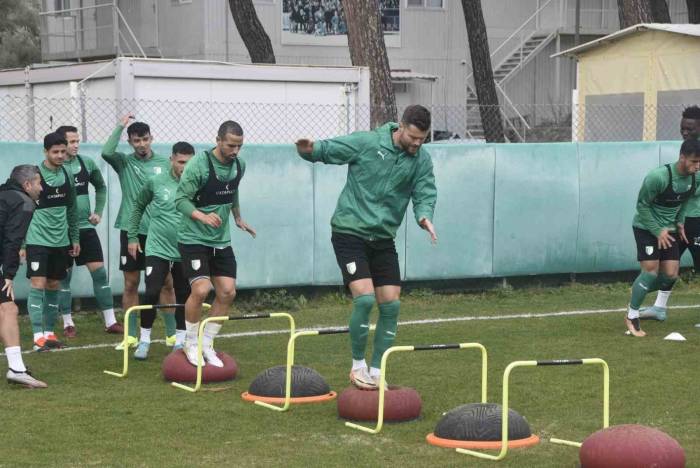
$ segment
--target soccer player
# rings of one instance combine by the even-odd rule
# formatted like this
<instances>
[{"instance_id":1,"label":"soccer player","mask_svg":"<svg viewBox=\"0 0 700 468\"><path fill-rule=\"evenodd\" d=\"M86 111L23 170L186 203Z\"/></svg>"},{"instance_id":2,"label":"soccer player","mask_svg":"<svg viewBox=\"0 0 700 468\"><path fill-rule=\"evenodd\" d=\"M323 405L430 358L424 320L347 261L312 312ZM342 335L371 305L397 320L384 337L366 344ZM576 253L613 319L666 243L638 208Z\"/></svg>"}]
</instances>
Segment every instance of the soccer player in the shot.
<instances>
[{"instance_id":1,"label":"soccer player","mask_svg":"<svg viewBox=\"0 0 700 468\"><path fill-rule=\"evenodd\" d=\"M177 239L181 215L175 208L175 197L181 176L187 163L195 153L194 148L187 142L178 142L173 147L170 159L171 167L168 172L155 176L147 181L136 199L129 219L128 238L128 252L133 258L137 257L140 246L138 239L138 228L144 211L151 206L151 218L145 248L145 277L146 287L145 304L158 304L159 295L167 277L171 276L178 304L184 304L189 297L190 287L183 274ZM140 338L134 357L141 360L147 359L151 338L151 331L156 315L155 309L141 311L141 323ZM182 348L186 332L184 310L178 307L174 315L177 321L177 330L167 331L167 335L177 335L174 350ZM173 314L163 311L169 315Z\"/></svg>"},{"instance_id":2,"label":"soccer player","mask_svg":"<svg viewBox=\"0 0 700 468\"><path fill-rule=\"evenodd\" d=\"M431 126L430 112L422 105L407 106L399 124L390 122L372 131L355 132L349 135L315 142L309 139L301 139L296 142L298 154L306 161L348 165L347 182L340 196L331 222L332 232L331 240L344 281L353 295L353 308L349 323L352 355L351 383L361 389L376 389L379 382L381 356L395 341L400 304L401 285L398 258L394 242L397 230L405 214L409 200L413 201L413 210L417 224L429 233L432 241L436 242L437 238L432 221L437 194L430 155L422 147ZM371 365L368 373L365 357L369 328L369 315L376 301L379 309Z\"/></svg>"},{"instance_id":3,"label":"soccer player","mask_svg":"<svg viewBox=\"0 0 700 468\"><path fill-rule=\"evenodd\" d=\"M233 215L236 225L255 238L256 232L241 217L239 202L239 184L245 172L245 162L238 156L244 140L242 127L235 121L226 121L219 126L215 148L196 154L187 165L181 179L176 198L176 208L182 215L178 236L179 247L184 272L190 283L191 292L186 304L186 334L184 350L190 363L197 365L197 338L202 305L213 286L216 296L210 311L210 316L223 316L227 314L236 294L236 283L237 265L230 238L229 221L229 212ZM213 342L222 325L215 322L210 322L204 327L203 356L208 366L224 367L213 348Z\"/></svg>"},{"instance_id":4,"label":"soccer player","mask_svg":"<svg viewBox=\"0 0 700 468\"><path fill-rule=\"evenodd\" d=\"M145 258L143 254L151 212L148 208L144 211L138 231L138 237L141 249L134 258L128 252L128 221L134 201L147 180L156 175L167 173L171 167L167 157L157 154L151 149L152 137L149 126L142 122L132 122L127 129L128 143L133 149L133 153L125 154L116 151L122 133L134 116L128 113L123 117L102 149L102 157L117 173L121 185L122 199L114 227L120 230L120 268L124 276L124 291L122 297L122 307L124 311L139 304L138 289L140 281L140 273L145 267ZM160 300L161 303L173 303L175 299L171 281L166 281ZM137 344L136 334L137 317L134 313L129 324L130 334L128 345L134 348Z\"/></svg>"},{"instance_id":5,"label":"soccer player","mask_svg":"<svg viewBox=\"0 0 700 468\"><path fill-rule=\"evenodd\" d=\"M38 199L42 189L41 178L38 167L31 165L20 165L13 168L9 179L0 188L0 259L0 337L5 347L5 352L8 363L7 382L22 385L28 388L46 388L47 384L34 377L24 364L21 353L18 320L18 308L14 301L14 280L19 264L19 251L26 234Z\"/></svg>"},{"instance_id":6,"label":"soccer player","mask_svg":"<svg viewBox=\"0 0 700 468\"><path fill-rule=\"evenodd\" d=\"M700 141L690 138L682 143L678 161L652 170L645 178L639 193L636 212L633 222L633 229L637 247L637 258L640 263L641 271L633 284L631 298L625 321L629 334L640 338L646 335L641 329L639 318L639 308L648 292L659 290L670 291L678 277L679 263L679 244L682 238L682 228L679 223L683 206L695 193L697 187L696 174L700 168Z\"/></svg>"},{"instance_id":7,"label":"soccer player","mask_svg":"<svg viewBox=\"0 0 700 468\"><path fill-rule=\"evenodd\" d=\"M34 336L34 350L41 351L62 347L54 332L54 328L58 314L58 292L61 280L65 279L68 269L72 264L72 257L79 257L80 251L76 193L72 178L63 166L66 156L67 143L63 136L56 133L50 133L44 137L44 146L45 160L39 165L42 190L26 236L27 277L32 281L27 303Z\"/></svg>"},{"instance_id":8,"label":"soccer player","mask_svg":"<svg viewBox=\"0 0 700 468\"><path fill-rule=\"evenodd\" d=\"M104 265L103 253L100 240L94 226L100 223L107 196L106 186L100 170L92 159L79 155L80 140L77 128L73 126L62 126L56 129L56 133L63 136L67 142L67 157L63 166L73 178L76 191L80 244L80 255L75 258L75 265L87 267L92 279L94 293L98 306L102 313L107 333L119 334L123 333L123 328L116 320L114 312L112 291ZM76 329L72 318L71 309L72 302L70 284L73 270L69 268L66 278L61 281L61 288L59 292L59 312L62 316L64 328L63 333L66 338L76 337ZM95 187L95 211L91 210L88 183Z\"/></svg>"},{"instance_id":9,"label":"soccer player","mask_svg":"<svg viewBox=\"0 0 700 468\"><path fill-rule=\"evenodd\" d=\"M679 245L679 259L687 249L693 258L695 272L700 272L700 194L696 194L688 201L679 221L679 234L681 238ZM683 110L680 126L680 134L684 140L692 139L697 140L700 136L700 107L692 106ZM672 290L668 286L658 291L655 303L652 307L640 309L640 319L652 319L663 321L667 318L667 304Z\"/></svg>"}]
</instances>

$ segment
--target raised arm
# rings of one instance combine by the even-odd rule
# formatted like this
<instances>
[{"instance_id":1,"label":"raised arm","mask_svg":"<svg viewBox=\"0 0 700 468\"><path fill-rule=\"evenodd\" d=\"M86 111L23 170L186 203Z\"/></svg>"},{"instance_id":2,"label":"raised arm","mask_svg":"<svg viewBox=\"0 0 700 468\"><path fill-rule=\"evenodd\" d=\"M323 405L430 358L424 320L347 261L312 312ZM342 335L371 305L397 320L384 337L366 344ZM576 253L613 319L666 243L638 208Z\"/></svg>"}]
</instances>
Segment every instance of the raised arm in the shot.
<instances>
[{"instance_id":1,"label":"raised arm","mask_svg":"<svg viewBox=\"0 0 700 468\"><path fill-rule=\"evenodd\" d=\"M351 134L325 140L314 141L306 138L300 139L295 142L299 156L304 159L311 162L321 162L327 164L333 164L337 165L350 164L358 158L362 149L371 141L370 132L355 132Z\"/></svg>"}]
</instances>

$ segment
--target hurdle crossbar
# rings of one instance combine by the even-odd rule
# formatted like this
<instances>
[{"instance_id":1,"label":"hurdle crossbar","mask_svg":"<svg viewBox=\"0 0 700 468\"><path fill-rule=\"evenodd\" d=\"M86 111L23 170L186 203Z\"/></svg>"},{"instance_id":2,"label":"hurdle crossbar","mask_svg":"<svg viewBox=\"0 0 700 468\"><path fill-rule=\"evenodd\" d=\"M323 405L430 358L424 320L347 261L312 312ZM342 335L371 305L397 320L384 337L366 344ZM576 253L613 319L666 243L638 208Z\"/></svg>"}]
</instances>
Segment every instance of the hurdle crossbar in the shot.
<instances>
[{"instance_id":1,"label":"hurdle crossbar","mask_svg":"<svg viewBox=\"0 0 700 468\"><path fill-rule=\"evenodd\" d=\"M423 351L431 351L457 349L470 349L475 348L480 350L482 358L481 373L481 395L483 404L487 402L487 370L488 360L486 348L479 343L460 343L456 344L439 344L408 346L394 346L385 351L381 359L378 409L377 422L374 428L367 427L362 425L350 422L345 422L345 426L373 434L379 433L383 427L387 362L390 355L396 352Z\"/></svg>"},{"instance_id":2,"label":"hurdle crossbar","mask_svg":"<svg viewBox=\"0 0 700 468\"><path fill-rule=\"evenodd\" d=\"M516 368L521 367L548 366L581 365L600 365L603 369L603 428L609 427L609 368L606 362L599 358L588 358L586 359L567 359L534 361L515 361L509 364L504 371L503 384L502 422L501 431L502 435L501 442L501 450L497 455L493 455L463 448L456 448L457 452L474 456L479 458L497 461L505 458L508 451L508 423L509 381L511 372ZM550 438L550 442L563 445L567 445L577 447L581 447L581 443L564 439Z\"/></svg>"}]
</instances>

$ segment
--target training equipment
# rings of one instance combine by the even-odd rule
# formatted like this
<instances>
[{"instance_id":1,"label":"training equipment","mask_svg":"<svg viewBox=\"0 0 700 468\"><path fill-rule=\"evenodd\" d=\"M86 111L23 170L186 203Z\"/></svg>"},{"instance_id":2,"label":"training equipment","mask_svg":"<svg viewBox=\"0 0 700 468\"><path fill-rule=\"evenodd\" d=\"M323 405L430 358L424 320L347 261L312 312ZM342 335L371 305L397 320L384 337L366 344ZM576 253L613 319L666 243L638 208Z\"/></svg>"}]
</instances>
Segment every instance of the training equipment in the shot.
<instances>
[{"instance_id":1,"label":"training equipment","mask_svg":"<svg viewBox=\"0 0 700 468\"><path fill-rule=\"evenodd\" d=\"M434 432L428 435L426 439L430 444L447 448L500 449L502 442L502 409L501 405L490 403L473 403L460 406L446 413L438 423ZM510 408L508 414L508 448L524 447L539 443L539 437L532 435L528 422L522 416Z\"/></svg>"},{"instance_id":2,"label":"training equipment","mask_svg":"<svg viewBox=\"0 0 700 468\"><path fill-rule=\"evenodd\" d=\"M291 403L314 403L326 401L335 398L336 393L331 391L329 386L319 373L308 367L294 365L292 369L291 384ZM249 390L241 395L244 400L253 402L260 401L270 403L284 403L286 394L286 366L276 366L259 373L250 385Z\"/></svg>"},{"instance_id":3,"label":"training equipment","mask_svg":"<svg viewBox=\"0 0 700 468\"><path fill-rule=\"evenodd\" d=\"M339 395L337 403L338 414L340 418L352 421L378 421L380 390L363 390L352 386L347 388ZM397 387L393 386L382 392L384 395L382 404L383 408L382 419L389 422L401 422L413 420L420 416L422 405L421 397L416 390L408 387Z\"/></svg>"},{"instance_id":4,"label":"training equipment","mask_svg":"<svg viewBox=\"0 0 700 468\"><path fill-rule=\"evenodd\" d=\"M502 414L501 419L501 433L500 452L496 455L492 455L475 451L467 448L456 448L457 452L495 461L505 458L509 448L509 408L508 404L509 400L509 381L511 372L518 367L548 366L581 365L600 365L603 369L603 428L609 427L609 369L607 364L604 360L597 358L590 358L588 359L566 359L535 361L516 361L509 364L504 371L502 397L503 399L501 407ZM581 443L564 439L550 438L549 441L553 443L578 447L581 447Z\"/></svg>"},{"instance_id":5,"label":"training equipment","mask_svg":"<svg viewBox=\"0 0 700 468\"><path fill-rule=\"evenodd\" d=\"M677 332L672 332L664 338L664 340L675 341L686 341L686 339L684 336Z\"/></svg>"},{"instance_id":6,"label":"training equipment","mask_svg":"<svg viewBox=\"0 0 700 468\"><path fill-rule=\"evenodd\" d=\"M272 318L284 318L288 320L290 328L290 337L295 333L295 322L293 317L287 313L270 313L268 314L246 314L238 316L219 316L209 317L201 321L198 329L197 350L197 366L191 368L196 369L196 378L194 379L195 385L192 387L173 381L171 384L176 387L193 393L198 391L201 387L203 379L203 373L202 369L223 369L212 365L204 366L204 359L202 354L203 348L203 339L204 329L209 322L216 322ZM178 351L170 354L181 354L187 359L183 351ZM217 356L221 359L225 354L217 352ZM226 369L226 361L223 361L224 367Z\"/></svg>"},{"instance_id":7,"label":"training equipment","mask_svg":"<svg viewBox=\"0 0 700 468\"><path fill-rule=\"evenodd\" d=\"M209 366L203 366L198 373L198 368L189 363L182 349L168 354L164 360L162 366L162 373L165 380L173 383L180 382L190 383L199 381L201 383L219 382L233 380L236 376L238 372L238 365L234 358L225 353L221 352L216 354L223 363L223 367Z\"/></svg>"},{"instance_id":8,"label":"training equipment","mask_svg":"<svg viewBox=\"0 0 700 468\"><path fill-rule=\"evenodd\" d=\"M375 415L371 420L376 420L377 422L374 428L371 428L351 422L345 422L346 426L355 429L374 434L379 433L382 429L385 417L385 409L387 394L390 394L395 387L391 387L386 391L386 382L387 362L390 355L396 352L423 351L449 350L452 349L470 349L475 348L481 350L482 360L481 372L482 392L482 402L486 404L487 392L487 353L485 347L478 343L461 343L457 344L438 344L414 346L394 346L386 350L382 357L380 371L379 389L370 393L378 394L378 402ZM372 401L365 395L362 400L347 399L355 403L354 410L351 414L354 415L360 414L360 408L364 409ZM338 400L339 415L341 410L341 399L343 399L343 393ZM413 406L407 406L407 409L415 410L415 402ZM403 395L399 401L407 401ZM345 408L345 400L342 407ZM409 411L407 411L406 417L408 417ZM369 393L365 391L357 390L358 391ZM353 392L348 395L354 395Z\"/></svg>"},{"instance_id":9,"label":"training equipment","mask_svg":"<svg viewBox=\"0 0 700 468\"><path fill-rule=\"evenodd\" d=\"M580 450L579 457L582 468L623 468L644 467L667 468L685 468L685 455L683 449L676 440L658 429L632 424L611 427L597 431L584 440Z\"/></svg>"},{"instance_id":10,"label":"training equipment","mask_svg":"<svg viewBox=\"0 0 700 468\"><path fill-rule=\"evenodd\" d=\"M102 371L106 374L121 378L128 376L128 367L129 361L128 350L132 347L136 347L138 343L137 339L129 335L129 318L132 313L139 313L144 310L181 307L185 306L181 304L164 304L160 305L145 305L133 306L128 309L127 310L124 315L123 340L115 349L122 351L123 364L121 373L106 370ZM205 303L202 306L203 311L210 309L210 305ZM123 345L127 342L127 346ZM119 325L117 322L115 325Z\"/></svg>"}]
</instances>

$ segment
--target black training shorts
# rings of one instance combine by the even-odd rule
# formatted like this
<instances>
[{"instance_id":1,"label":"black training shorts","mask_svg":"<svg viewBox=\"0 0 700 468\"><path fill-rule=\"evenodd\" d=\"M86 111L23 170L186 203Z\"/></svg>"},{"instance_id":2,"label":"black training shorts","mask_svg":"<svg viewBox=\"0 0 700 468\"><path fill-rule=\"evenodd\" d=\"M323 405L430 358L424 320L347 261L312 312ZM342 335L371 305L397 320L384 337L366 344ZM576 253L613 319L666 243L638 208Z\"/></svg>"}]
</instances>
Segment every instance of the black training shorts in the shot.
<instances>
[{"instance_id":1,"label":"black training shorts","mask_svg":"<svg viewBox=\"0 0 700 468\"><path fill-rule=\"evenodd\" d=\"M337 261L342 273L345 285L360 279L371 278L375 287L390 285L400 286L401 282L398 258L393 239L384 239L369 241L353 235L333 232L331 239Z\"/></svg>"},{"instance_id":2,"label":"black training shorts","mask_svg":"<svg viewBox=\"0 0 700 468\"><path fill-rule=\"evenodd\" d=\"M220 249L202 245L182 244L178 244L179 251L182 258L182 266L184 274L190 284L197 279L205 277L209 278L213 276L236 278L237 270L237 265L235 256L233 250L230 246Z\"/></svg>"},{"instance_id":3,"label":"black training shorts","mask_svg":"<svg viewBox=\"0 0 700 468\"><path fill-rule=\"evenodd\" d=\"M48 279L61 280L65 279L67 275L67 269L71 267L72 263L72 259L69 254L71 247L67 246L59 247L49 247L37 245L27 245L26 248L27 273L26 274L27 278L38 277L45 277Z\"/></svg>"},{"instance_id":4,"label":"black training shorts","mask_svg":"<svg viewBox=\"0 0 700 468\"><path fill-rule=\"evenodd\" d=\"M143 271L145 268L145 248L147 236L142 234L138 234L139 243L141 248L141 252L138 252L135 260L128 252L128 236L127 231L122 230L120 233L120 271Z\"/></svg>"},{"instance_id":5,"label":"black training shorts","mask_svg":"<svg viewBox=\"0 0 700 468\"><path fill-rule=\"evenodd\" d=\"M658 247L658 241L657 237L647 230L633 227L634 234L637 246L637 257L638 261L658 260L665 261L680 260L680 249L679 245L680 241L676 233L670 233L674 240L670 248L660 250Z\"/></svg>"}]
</instances>

